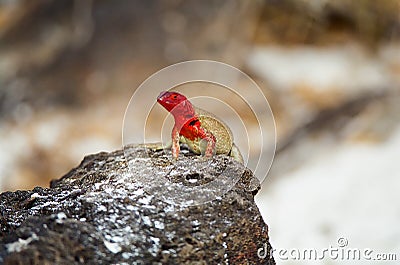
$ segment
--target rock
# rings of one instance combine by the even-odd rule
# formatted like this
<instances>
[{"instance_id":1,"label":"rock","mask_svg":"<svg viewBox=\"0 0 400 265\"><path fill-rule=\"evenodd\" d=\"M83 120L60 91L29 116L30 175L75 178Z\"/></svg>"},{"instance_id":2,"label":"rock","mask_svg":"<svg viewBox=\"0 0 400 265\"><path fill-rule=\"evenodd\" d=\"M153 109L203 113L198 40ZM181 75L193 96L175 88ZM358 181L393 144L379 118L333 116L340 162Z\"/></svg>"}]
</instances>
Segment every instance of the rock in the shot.
<instances>
[{"instance_id":1,"label":"rock","mask_svg":"<svg viewBox=\"0 0 400 265\"><path fill-rule=\"evenodd\" d=\"M5 192L0 195L0 264L73 264L77 263L98 264L275 264L269 243L268 228L264 222L254 201L254 196L260 188L258 181L249 170L227 156L220 155L209 161L199 156L195 156L184 150L178 161L174 162L170 161L170 153L154 152L139 146L132 146L110 153L103 153L87 156L78 167L72 170L60 179L52 181L50 188L37 188L27 191ZM173 192L172 188L194 194L178 194ZM219 193L222 186L230 188ZM260 253L266 254L260 258Z\"/></svg>"}]
</instances>

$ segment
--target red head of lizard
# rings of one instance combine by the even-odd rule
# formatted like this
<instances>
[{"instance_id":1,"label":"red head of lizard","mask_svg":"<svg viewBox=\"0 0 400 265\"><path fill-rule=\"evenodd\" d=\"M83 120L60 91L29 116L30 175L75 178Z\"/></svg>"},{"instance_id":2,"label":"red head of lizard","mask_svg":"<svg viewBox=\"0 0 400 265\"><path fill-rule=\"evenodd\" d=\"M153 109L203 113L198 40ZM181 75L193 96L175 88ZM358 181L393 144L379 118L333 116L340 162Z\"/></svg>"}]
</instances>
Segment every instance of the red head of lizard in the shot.
<instances>
[{"instance_id":1,"label":"red head of lizard","mask_svg":"<svg viewBox=\"0 0 400 265\"><path fill-rule=\"evenodd\" d=\"M181 127L185 125L189 121L196 117L195 110L189 100L183 95L179 93L175 92L163 91L165 92L161 92L156 101L160 104L168 111L174 116L176 126Z\"/></svg>"}]
</instances>

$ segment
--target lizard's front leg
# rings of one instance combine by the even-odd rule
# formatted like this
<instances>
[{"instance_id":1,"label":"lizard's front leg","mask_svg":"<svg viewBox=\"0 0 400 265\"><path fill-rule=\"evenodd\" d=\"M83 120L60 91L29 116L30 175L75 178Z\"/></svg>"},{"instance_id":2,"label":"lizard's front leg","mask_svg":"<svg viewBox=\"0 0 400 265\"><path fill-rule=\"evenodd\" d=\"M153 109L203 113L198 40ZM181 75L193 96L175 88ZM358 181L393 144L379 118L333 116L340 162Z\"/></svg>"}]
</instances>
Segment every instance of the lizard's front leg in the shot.
<instances>
[{"instance_id":1,"label":"lizard's front leg","mask_svg":"<svg viewBox=\"0 0 400 265\"><path fill-rule=\"evenodd\" d=\"M172 145L171 149L172 153L172 157L175 159L177 159L179 155L180 150L179 141L180 139L179 130L175 125L172 130L171 138L172 140Z\"/></svg>"},{"instance_id":2,"label":"lizard's front leg","mask_svg":"<svg viewBox=\"0 0 400 265\"><path fill-rule=\"evenodd\" d=\"M199 135L201 139L207 141L207 145L204 154L207 157L211 157L215 154L216 144L216 140L215 136L211 133L203 129L200 129L199 131ZM201 150L201 147L200 148ZM203 151L202 152L203 154Z\"/></svg>"}]
</instances>

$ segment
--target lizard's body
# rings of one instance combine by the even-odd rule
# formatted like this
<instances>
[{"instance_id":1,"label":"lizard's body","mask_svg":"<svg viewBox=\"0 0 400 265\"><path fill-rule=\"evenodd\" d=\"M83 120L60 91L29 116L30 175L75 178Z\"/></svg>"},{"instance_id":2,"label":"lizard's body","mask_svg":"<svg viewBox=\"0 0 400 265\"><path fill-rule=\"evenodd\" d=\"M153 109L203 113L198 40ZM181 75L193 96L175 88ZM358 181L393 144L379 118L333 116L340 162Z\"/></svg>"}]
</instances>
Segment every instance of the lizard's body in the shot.
<instances>
[{"instance_id":1,"label":"lizard's body","mask_svg":"<svg viewBox=\"0 0 400 265\"><path fill-rule=\"evenodd\" d=\"M187 145L191 151L197 154L203 154L207 157L210 157L215 154L223 154L228 155L243 163L243 159L239 150L233 141L233 134L227 125L213 114L192 105L186 97L176 92L162 92L156 100L174 116L175 123L171 133L172 143L171 149L173 157L177 160L180 150L179 143L183 143Z\"/></svg>"}]
</instances>

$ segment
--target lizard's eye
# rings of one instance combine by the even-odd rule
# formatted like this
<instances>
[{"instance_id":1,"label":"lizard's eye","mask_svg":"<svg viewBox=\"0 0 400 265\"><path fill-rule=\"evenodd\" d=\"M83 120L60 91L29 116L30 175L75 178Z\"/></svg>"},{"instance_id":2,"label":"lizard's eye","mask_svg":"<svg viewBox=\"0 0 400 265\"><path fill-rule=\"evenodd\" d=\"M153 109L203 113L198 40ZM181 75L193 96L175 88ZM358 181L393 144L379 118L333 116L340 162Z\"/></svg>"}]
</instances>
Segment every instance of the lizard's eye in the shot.
<instances>
[{"instance_id":1,"label":"lizard's eye","mask_svg":"<svg viewBox=\"0 0 400 265\"><path fill-rule=\"evenodd\" d=\"M177 99L177 95L175 95L174 94L173 99Z\"/></svg>"}]
</instances>

